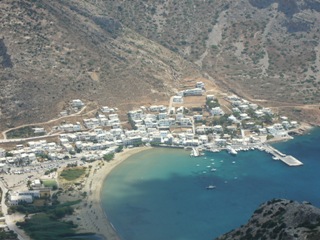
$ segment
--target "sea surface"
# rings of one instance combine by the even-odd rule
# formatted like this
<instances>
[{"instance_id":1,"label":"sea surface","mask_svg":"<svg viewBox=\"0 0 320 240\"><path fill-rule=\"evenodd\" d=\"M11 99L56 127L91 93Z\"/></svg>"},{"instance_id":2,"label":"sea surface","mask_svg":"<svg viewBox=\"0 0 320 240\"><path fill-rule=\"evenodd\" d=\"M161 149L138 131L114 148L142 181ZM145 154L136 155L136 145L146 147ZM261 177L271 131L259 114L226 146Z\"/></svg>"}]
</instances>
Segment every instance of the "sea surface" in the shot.
<instances>
[{"instance_id":1,"label":"sea surface","mask_svg":"<svg viewBox=\"0 0 320 240\"><path fill-rule=\"evenodd\" d=\"M190 151L174 149L160 148L145 151L132 156L126 161L113 170L104 183L102 193L102 205L109 219L116 229L122 240L209 240L240 226L246 223L255 210L261 203L274 198L284 198L299 201L308 201L320 208L320 129L316 128L308 134L301 136L297 136L292 140L272 145L284 153L292 155L305 164L299 167L289 167L280 161L273 160L269 154L257 150L253 151L241 152L236 156L231 156L226 152L214 153L208 152L203 156L195 158L189 156ZM212 191L205 188L210 185L217 186Z\"/></svg>"}]
</instances>

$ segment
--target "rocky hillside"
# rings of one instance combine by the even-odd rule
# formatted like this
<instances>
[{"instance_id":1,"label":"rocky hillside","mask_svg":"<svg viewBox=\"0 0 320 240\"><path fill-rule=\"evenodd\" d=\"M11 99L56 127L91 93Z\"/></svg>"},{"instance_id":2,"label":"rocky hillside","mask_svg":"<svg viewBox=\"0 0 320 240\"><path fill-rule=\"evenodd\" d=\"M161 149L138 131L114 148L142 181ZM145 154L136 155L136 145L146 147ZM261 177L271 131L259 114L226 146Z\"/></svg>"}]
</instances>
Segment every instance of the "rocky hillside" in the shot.
<instances>
[{"instance_id":1,"label":"rocky hillside","mask_svg":"<svg viewBox=\"0 0 320 240\"><path fill-rule=\"evenodd\" d=\"M249 97L289 103L314 103L320 100L319 82L320 74L320 24L320 2L316 0L242 0L238 1L226 0L205 0L171 1L167 0L119 1L93 0L114 17L116 17L125 25L145 36L180 54L186 59L195 63L203 70L223 84L233 89L242 95L248 95Z\"/></svg>"},{"instance_id":2,"label":"rocky hillside","mask_svg":"<svg viewBox=\"0 0 320 240\"><path fill-rule=\"evenodd\" d=\"M147 101L155 102L164 99L177 88L185 77L205 76L225 88L251 100L270 106L283 106L294 116L320 116L319 107L320 97L320 25L320 2L316 0L187 0L182 1L164 0L119 1L103 0L59 0L55 1L35 0L2 0L0 6L0 120L2 127L16 125L23 122L43 121L57 115L63 104L73 98L96 101L102 104L123 106L128 103L138 105ZM320 123L320 117L316 117L311 121Z\"/></svg>"},{"instance_id":3,"label":"rocky hillside","mask_svg":"<svg viewBox=\"0 0 320 240\"><path fill-rule=\"evenodd\" d=\"M288 200L274 199L263 204L256 210L246 225L243 226L217 238L216 240L248 240L252 239L271 240L277 239L286 240L316 240L320 239L320 209L317 208L308 203L300 203Z\"/></svg>"},{"instance_id":4,"label":"rocky hillside","mask_svg":"<svg viewBox=\"0 0 320 240\"><path fill-rule=\"evenodd\" d=\"M35 1L23 0L16 1L7 0L1 1L0 8L1 23L0 28L0 117L2 128L28 122L43 121L57 116L63 104L71 99L78 98L89 101L96 101L102 104L121 107L125 104L138 104L151 100L155 102L168 98L168 94L172 94L185 76L199 76L198 71L195 67L180 56L159 44L141 36L124 25L117 19L105 13L95 6L90 4L81 4L87 1L53 1L39 0Z\"/></svg>"},{"instance_id":5,"label":"rocky hillside","mask_svg":"<svg viewBox=\"0 0 320 240\"><path fill-rule=\"evenodd\" d=\"M271 107L280 107L284 112L292 117L297 117L301 120L306 119L314 123L320 123L320 113L319 109L320 93L320 24L320 2L316 0L196 0L175 1L163 0L126 1L122 0L117 1L91 0L91 2L96 4L127 26L144 36L153 40L179 54L187 60L196 64L203 72L208 77L215 80L219 85L244 97ZM304 109L301 105L308 105Z\"/></svg>"}]
</instances>

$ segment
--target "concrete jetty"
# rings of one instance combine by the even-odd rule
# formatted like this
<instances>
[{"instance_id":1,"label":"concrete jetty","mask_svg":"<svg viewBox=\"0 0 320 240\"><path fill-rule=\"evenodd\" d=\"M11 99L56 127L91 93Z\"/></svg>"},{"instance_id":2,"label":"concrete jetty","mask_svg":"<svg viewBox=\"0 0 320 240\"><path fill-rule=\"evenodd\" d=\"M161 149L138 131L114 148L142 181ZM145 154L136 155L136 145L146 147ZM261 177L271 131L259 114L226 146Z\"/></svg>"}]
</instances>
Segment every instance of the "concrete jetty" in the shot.
<instances>
[{"instance_id":1,"label":"concrete jetty","mask_svg":"<svg viewBox=\"0 0 320 240\"><path fill-rule=\"evenodd\" d=\"M280 160L289 166L300 166L304 164L298 160L294 157L290 155L287 155L282 153L278 150L269 145L265 145L264 148L264 150L272 155L275 160Z\"/></svg>"}]
</instances>

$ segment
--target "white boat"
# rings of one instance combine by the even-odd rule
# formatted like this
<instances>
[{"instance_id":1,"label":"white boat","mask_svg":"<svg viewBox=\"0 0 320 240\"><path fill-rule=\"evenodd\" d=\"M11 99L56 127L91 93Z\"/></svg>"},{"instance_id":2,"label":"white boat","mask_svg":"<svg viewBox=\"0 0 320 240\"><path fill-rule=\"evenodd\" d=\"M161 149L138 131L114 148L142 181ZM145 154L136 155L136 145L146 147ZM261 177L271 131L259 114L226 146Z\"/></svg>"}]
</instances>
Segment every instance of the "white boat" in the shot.
<instances>
[{"instance_id":1,"label":"white boat","mask_svg":"<svg viewBox=\"0 0 320 240\"><path fill-rule=\"evenodd\" d=\"M201 156L200 155L199 150L198 149L193 147L191 152L190 156L197 157Z\"/></svg>"},{"instance_id":2,"label":"white boat","mask_svg":"<svg viewBox=\"0 0 320 240\"><path fill-rule=\"evenodd\" d=\"M220 152L220 150L216 149L212 149L211 152L217 153L215 152Z\"/></svg>"},{"instance_id":3,"label":"white boat","mask_svg":"<svg viewBox=\"0 0 320 240\"><path fill-rule=\"evenodd\" d=\"M212 168L211 171L214 172L217 170L214 168Z\"/></svg>"},{"instance_id":4,"label":"white boat","mask_svg":"<svg viewBox=\"0 0 320 240\"><path fill-rule=\"evenodd\" d=\"M228 146L227 149L226 149L229 154L236 155L237 153L237 151L233 148L230 146Z\"/></svg>"},{"instance_id":5,"label":"white boat","mask_svg":"<svg viewBox=\"0 0 320 240\"><path fill-rule=\"evenodd\" d=\"M216 188L216 186L212 185L210 185L206 187L207 190L211 190Z\"/></svg>"}]
</instances>

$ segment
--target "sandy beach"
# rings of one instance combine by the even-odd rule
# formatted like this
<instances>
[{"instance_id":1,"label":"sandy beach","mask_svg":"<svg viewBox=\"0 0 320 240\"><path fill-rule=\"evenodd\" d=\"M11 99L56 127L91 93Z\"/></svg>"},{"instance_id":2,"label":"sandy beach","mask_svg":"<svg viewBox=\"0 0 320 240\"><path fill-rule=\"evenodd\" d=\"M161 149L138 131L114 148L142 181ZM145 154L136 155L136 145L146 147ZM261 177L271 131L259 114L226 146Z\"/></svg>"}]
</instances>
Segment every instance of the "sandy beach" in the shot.
<instances>
[{"instance_id":1,"label":"sandy beach","mask_svg":"<svg viewBox=\"0 0 320 240\"><path fill-rule=\"evenodd\" d=\"M145 150L151 149L151 147L140 147L138 148L126 149L122 152L116 154L114 160L108 162L104 162L104 165L102 167L100 161L97 161L91 164L92 166L92 170L86 180L84 185L83 191L88 193L86 198L81 202L81 206L76 208L74 214L67 219L75 222L78 226L77 232L81 233L90 232L95 233L102 236L106 239L111 240L120 240L111 222L109 222L107 216L102 208L100 200L101 198L101 191L103 183L108 174L118 165L132 155Z\"/></svg>"}]
</instances>

